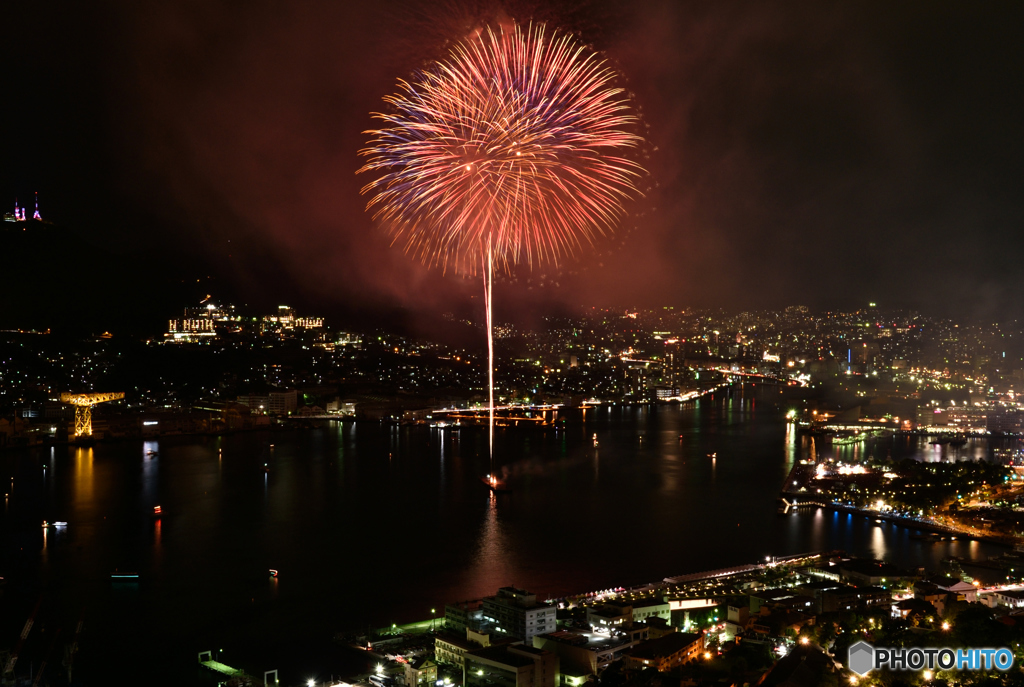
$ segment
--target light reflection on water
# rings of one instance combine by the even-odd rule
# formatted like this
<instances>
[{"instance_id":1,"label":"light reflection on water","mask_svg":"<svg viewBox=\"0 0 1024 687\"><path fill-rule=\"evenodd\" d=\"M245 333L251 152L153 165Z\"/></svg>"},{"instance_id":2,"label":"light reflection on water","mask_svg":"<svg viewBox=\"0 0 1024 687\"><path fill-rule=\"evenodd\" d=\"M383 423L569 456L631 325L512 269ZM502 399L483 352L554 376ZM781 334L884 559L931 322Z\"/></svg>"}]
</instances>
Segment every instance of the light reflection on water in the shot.
<instances>
[{"instance_id":1,"label":"light reflection on water","mask_svg":"<svg viewBox=\"0 0 1024 687\"><path fill-rule=\"evenodd\" d=\"M432 606L482 596L511 583L545 597L648 582L668 576L763 560L765 556L834 549L885 558L905 567L938 567L944 556L987 557L1003 549L974 542L927 543L911 539L908 529L823 510L789 517L776 516L777 491L796 460L841 452L874 457L932 455L933 446L882 439L843 449L795 432L784 420L785 407L776 388L729 391L687 406L603 407L567 415L564 430L498 431L495 442L496 460L514 493L493 495L478 480L488 469L486 431L343 424L310 431L241 434L217 438L166 438L155 441L41 449L23 460L0 454L1 473L37 486L31 495L14 494L0 523L6 541L28 542L24 552L4 550L5 559L50 580L76 581L61 592L68 608L77 614L84 603L102 606L114 567L138 569L142 581L132 597L164 622L152 630L171 645L187 633L194 644L248 642L234 650L277 658L284 667L297 643L343 629L419 619ZM139 656L152 658L159 642L125 635L114 615L106 631L128 643ZM45 518L69 521L67 537L40 534L39 523ZM268 582L268 568L280 569L280 577ZM152 519L154 505L163 507L163 518ZM972 456L985 449L968 444ZM44 457L49 475L40 479Z\"/></svg>"},{"instance_id":2,"label":"light reflection on water","mask_svg":"<svg viewBox=\"0 0 1024 687\"><path fill-rule=\"evenodd\" d=\"M93 473L93 467L94 455L92 447L79 447L74 449L74 468L72 477L75 487L74 491L75 501L75 506L80 509L91 509L93 505L94 488Z\"/></svg>"}]
</instances>

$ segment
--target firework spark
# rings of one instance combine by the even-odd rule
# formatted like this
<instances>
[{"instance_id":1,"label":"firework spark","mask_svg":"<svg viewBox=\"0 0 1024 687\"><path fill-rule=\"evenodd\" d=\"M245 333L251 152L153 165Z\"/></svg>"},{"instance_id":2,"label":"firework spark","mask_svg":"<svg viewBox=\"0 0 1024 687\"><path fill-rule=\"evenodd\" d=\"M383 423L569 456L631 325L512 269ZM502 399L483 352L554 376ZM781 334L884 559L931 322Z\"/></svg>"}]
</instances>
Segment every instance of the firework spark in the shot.
<instances>
[{"instance_id":1,"label":"firework spark","mask_svg":"<svg viewBox=\"0 0 1024 687\"><path fill-rule=\"evenodd\" d=\"M393 112L373 115L387 126L367 132L372 138L361 154L369 159L359 171L380 174L361 190L371 196L367 206L395 242L427 264L468 274L487 273L490 265L507 271L513 264L552 265L615 228L623 216L625 202L639 195L636 184L645 172L633 159L642 142L631 101L617 83L621 77L597 54L576 42L570 35L550 32L543 26L485 29L454 47L448 57L399 85L400 93L385 98Z\"/></svg>"},{"instance_id":2,"label":"firework spark","mask_svg":"<svg viewBox=\"0 0 1024 687\"><path fill-rule=\"evenodd\" d=\"M638 122L624 90L614 85L619 75L596 54L577 43L568 35L547 34L543 24L524 30L515 26L479 31L453 48L450 55L409 82L400 82L401 93L385 98L395 112L374 115L388 126L371 132L370 146L360 152L369 159L359 171L380 173L362 192L371 194L368 208L396 241L429 265L471 274L483 271L488 346L489 444L493 474L494 415L493 270L524 262L529 265L552 264L614 227L622 217L625 201L638 194L636 183L644 170L630 159L643 140L633 132Z\"/></svg>"}]
</instances>

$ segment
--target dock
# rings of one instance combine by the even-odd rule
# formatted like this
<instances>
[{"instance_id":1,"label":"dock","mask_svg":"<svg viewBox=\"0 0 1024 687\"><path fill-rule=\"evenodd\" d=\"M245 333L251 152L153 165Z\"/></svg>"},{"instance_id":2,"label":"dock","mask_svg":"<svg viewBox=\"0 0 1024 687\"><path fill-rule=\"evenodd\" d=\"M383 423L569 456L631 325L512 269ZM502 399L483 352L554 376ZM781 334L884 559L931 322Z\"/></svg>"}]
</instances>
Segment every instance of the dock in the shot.
<instances>
[{"instance_id":1,"label":"dock","mask_svg":"<svg viewBox=\"0 0 1024 687\"><path fill-rule=\"evenodd\" d=\"M234 676L243 674L243 671L229 666L218 661L212 660L200 661L200 664L204 667L216 672L229 676Z\"/></svg>"},{"instance_id":2,"label":"dock","mask_svg":"<svg viewBox=\"0 0 1024 687\"><path fill-rule=\"evenodd\" d=\"M206 651L198 653L198 660L200 665L214 672L231 677L240 676L244 675L244 671L232 667L213 659L212 655L212 651Z\"/></svg>"}]
</instances>

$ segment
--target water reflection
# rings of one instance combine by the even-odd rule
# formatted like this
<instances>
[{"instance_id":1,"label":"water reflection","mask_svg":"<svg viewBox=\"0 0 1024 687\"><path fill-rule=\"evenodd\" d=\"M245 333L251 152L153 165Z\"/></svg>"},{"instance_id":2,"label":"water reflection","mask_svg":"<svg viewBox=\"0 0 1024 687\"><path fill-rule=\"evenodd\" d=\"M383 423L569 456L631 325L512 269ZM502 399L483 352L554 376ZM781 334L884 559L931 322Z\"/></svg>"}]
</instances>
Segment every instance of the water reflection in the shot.
<instances>
[{"instance_id":1,"label":"water reflection","mask_svg":"<svg viewBox=\"0 0 1024 687\"><path fill-rule=\"evenodd\" d=\"M797 441L798 437L797 427L794 422L786 422L785 447L785 466L787 471L791 470L797 459L799 446Z\"/></svg>"},{"instance_id":2,"label":"water reflection","mask_svg":"<svg viewBox=\"0 0 1024 687\"><path fill-rule=\"evenodd\" d=\"M887 559L887 547L885 527L883 523L875 523L871 533L871 539L869 547L873 557L880 560Z\"/></svg>"},{"instance_id":3,"label":"water reflection","mask_svg":"<svg viewBox=\"0 0 1024 687\"><path fill-rule=\"evenodd\" d=\"M59 448L41 496L42 512L32 523L33 556L41 579L105 578L115 566L129 566L159 579L138 589L138 598L163 621L151 631L165 641L131 647L142 657L197 628L208 637L222 636L226 616L250 619L252 590L279 599L265 607L267 643L289 638L300 624L308 634L328 637L344 627L421 617L409 608L425 599L477 597L510 583L553 596L745 563L758 558L841 548L854 555L883 556L900 566L938 569L945 555L982 559L1002 551L991 544L961 541L932 544L910 539L910 529L875 526L874 520L820 510L784 518L775 516L776 492L795 461L832 452L829 442L797 433L783 418L789 405L759 396L760 404L732 402L721 393L686 406L610 407L588 409L586 424L570 410L559 430L503 432L496 460L510 469L511 494L493 495L478 483L487 461L485 430L394 429L373 423L285 433L241 433L218 439L167 437L154 458L140 442L100 443L94 448ZM886 437L858 447L858 456L907 458L934 451L913 437ZM383 571L408 566L410 546L437 532L436 546L416 548L417 572L397 589ZM18 474L19 492L11 493L10 512L18 514L21 487L39 488L37 462ZM49 530L40 556L38 524L44 516L69 520L69 533ZM110 641L143 642L111 616ZM264 583L268 565L279 565L296 584ZM625 532L631 547L629 556L610 555L607 543ZM11 536L25 519L6 517L0 523L0 535ZM3 476L14 474L17 464L10 453L0 455ZM167 512L162 522L141 511L162 503ZM329 603L344 611L344 622L323 611ZM717 458L722 457L722 484L717 484ZM163 522L169 526L167 547L162 542ZM87 509L92 523L81 527ZM381 547L383 539L403 544Z\"/></svg>"},{"instance_id":4,"label":"water reflection","mask_svg":"<svg viewBox=\"0 0 1024 687\"><path fill-rule=\"evenodd\" d=\"M439 493L443 496L445 492L447 473L445 464L446 454L445 456L446 433L444 430L439 430L437 433L439 448L439 461L440 465L439 478Z\"/></svg>"},{"instance_id":5,"label":"water reflection","mask_svg":"<svg viewBox=\"0 0 1024 687\"><path fill-rule=\"evenodd\" d=\"M142 501L149 510L158 505L159 487L158 481L159 475L159 464L158 441L144 441L143 445L142 460Z\"/></svg>"},{"instance_id":6,"label":"water reflection","mask_svg":"<svg viewBox=\"0 0 1024 687\"><path fill-rule=\"evenodd\" d=\"M93 505L94 495L94 473L93 468L94 456L92 447L76 447L74 458L75 467L73 478L73 495L74 503L77 509L89 508Z\"/></svg>"},{"instance_id":7,"label":"water reflection","mask_svg":"<svg viewBox=\"0 0 1024 687\"><path fill-rule=\"evenodd\" d=\"M492 593L497 588L507 585L509 580L516 579L512 558L509 549L508 537L498 512L498 496L492 491L489 496L486 513L481 528L471 578L473 589L479 592Z\"/></svg>"}]
</instances>

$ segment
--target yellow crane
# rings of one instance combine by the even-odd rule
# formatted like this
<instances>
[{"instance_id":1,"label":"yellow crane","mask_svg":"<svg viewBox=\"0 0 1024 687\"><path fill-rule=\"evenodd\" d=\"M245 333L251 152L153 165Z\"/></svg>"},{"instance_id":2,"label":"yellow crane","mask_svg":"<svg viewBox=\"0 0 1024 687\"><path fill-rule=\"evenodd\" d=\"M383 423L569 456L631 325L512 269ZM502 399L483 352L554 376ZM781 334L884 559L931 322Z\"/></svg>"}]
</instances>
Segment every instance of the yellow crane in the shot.
<instances>
[{"instance_id":1,"label":"yellow crane","mask_svg":"<svg viewBox=\"0 0 1024 687\"><path fill-rule=\"evenodd\" d=\"M121 399L125 396L124 392L92 393L80 393L62 392L60 400L64 403L76 406L75 419L75 436L92 436L92 407L100 403Z\"/></svg>"}]
</instances>

